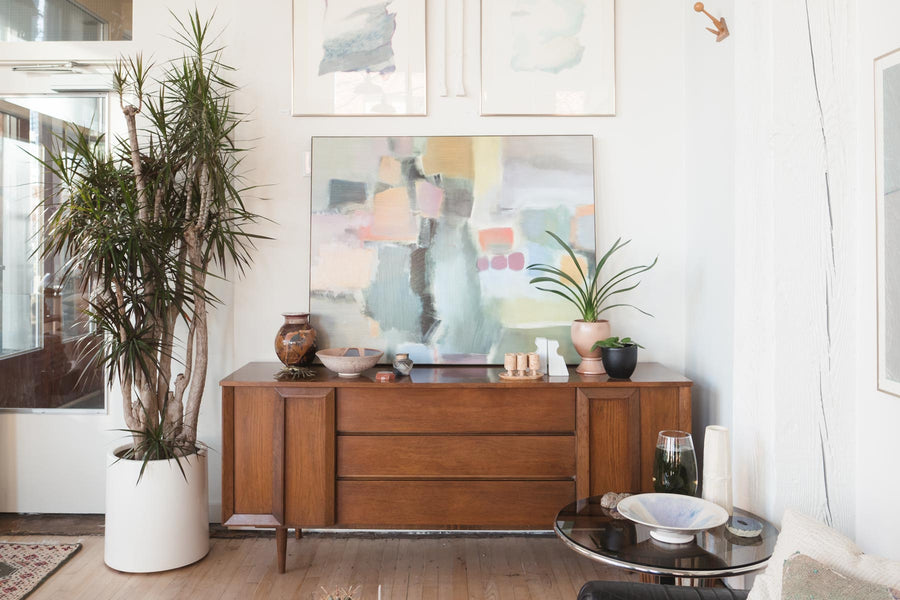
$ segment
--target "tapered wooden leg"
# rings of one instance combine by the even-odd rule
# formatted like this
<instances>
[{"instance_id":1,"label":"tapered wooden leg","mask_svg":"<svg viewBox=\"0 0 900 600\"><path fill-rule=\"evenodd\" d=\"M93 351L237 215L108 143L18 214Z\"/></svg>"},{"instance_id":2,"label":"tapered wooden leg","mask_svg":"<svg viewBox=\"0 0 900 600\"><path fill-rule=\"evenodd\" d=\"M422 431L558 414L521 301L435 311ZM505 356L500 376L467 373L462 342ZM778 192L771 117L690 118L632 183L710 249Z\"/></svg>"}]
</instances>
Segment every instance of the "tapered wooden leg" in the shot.
<instances>
[{"instance_id":1,"label":"tapered wooden leg","mask_svg":"<svg viewBox=\"0 0 900 600\"><path fill-rule=\"evenodd\" d=\"M296 539L301 539L302 537L302 529L298 527L298 528L295 529L295 535Z\"/></svg>"},{"instance_id":2,"label":"tapered wooden leg","mask_svg":"<svg viewBox=\"0 0 900 600\"><path fill-rule=\"evenodd\" d=\"M278 573L281 574L285 573L286 567L286 555L287 533L287 528L281 527L276 528L277 560L277 565Z\"/></svg>"}]
</instances>

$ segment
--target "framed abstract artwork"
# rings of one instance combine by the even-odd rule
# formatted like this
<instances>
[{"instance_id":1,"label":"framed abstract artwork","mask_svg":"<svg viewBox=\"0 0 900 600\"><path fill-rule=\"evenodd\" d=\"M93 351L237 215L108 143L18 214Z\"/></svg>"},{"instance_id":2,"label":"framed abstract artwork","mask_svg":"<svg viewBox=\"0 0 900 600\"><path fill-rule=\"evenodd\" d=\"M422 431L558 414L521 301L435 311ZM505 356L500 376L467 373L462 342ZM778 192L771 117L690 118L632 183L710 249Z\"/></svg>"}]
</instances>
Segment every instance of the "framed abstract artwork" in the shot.
<instances>
[{"instance_id":1,"label":"framed abstract artwork","mask_svg":"<svg viewBox=\"0 0 900 600\"><path fill-rule=\"evenodd\" d=\"M615 15L614 0L481 0L481 33L481 115L610 116L615 115Z\"/></svg>"},{"instance_id":2,"label":"framed abstract artwork","mask_svg":"<svg viewBox=\"0 0 900 600\"><path fill-rule=\"evenodd\" d=\"M401 351L420 364L502 364L505 352L532 352L536 336L559 340L568 363L579 360L570 340L570 325L575 315L568 304L531 286L527 264L549 262L575 275L576 263L545 233L552 230L572 245L582 268L595 263L593 136L372 137L313 137L312 145L310 309L321 347L367 346L384 350L388 358Z\"/></svg>"},{"instance_id":3,"label":"framed abstract artwork","mask_svg":"<svg viewBox=\"0 0 900 600\"><path fill-rule=\"evenodd\" d=\"M426 115L425 1L421 0L293 0L292 112L294 116L331 115L357 116L370 115Z\"/></svg>"},{"instance_id":4,"label":"framed abstract artwork","mask_svg":"<svg viewBox=\"0 0 900 600\"><path fill-rule=\"evenodd\" d=\"M900 396L900 49L875 59L876 191L878 333L878 390Z\"/></svg>"}]
</instances>

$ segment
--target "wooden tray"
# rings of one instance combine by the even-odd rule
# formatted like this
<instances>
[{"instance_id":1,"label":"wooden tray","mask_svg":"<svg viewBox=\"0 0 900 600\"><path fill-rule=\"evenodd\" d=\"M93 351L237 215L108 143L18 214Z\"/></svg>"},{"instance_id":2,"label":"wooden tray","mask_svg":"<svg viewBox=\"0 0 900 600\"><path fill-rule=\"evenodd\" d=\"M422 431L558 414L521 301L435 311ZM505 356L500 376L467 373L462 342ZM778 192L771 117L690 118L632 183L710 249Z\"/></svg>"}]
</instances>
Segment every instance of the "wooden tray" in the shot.
<instances>
[{"instance_id":1,"label":"wooden tray","mask_svg":"<svg viewBox=\"0 0 900 600\"><path fill-rule=\"evenodd\" d=\"M505 372L502 372L498 375L501 379L509 381L526 381L539 379L544 376L544 372L539 372L533 375L509 375Z\"/></svg>"}]
</instances>

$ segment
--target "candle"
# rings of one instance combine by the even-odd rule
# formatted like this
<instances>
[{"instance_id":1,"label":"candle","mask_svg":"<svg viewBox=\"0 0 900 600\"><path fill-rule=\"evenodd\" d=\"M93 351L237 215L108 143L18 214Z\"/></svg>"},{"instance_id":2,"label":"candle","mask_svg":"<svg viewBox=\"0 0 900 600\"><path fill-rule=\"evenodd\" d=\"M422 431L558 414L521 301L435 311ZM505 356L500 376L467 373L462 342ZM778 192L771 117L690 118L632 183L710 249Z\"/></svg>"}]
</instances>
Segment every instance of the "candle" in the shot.
<instances>
[{"instance_id":1,"label":"candle","mask_svg":"<svg viewBox=\"0 0 900 600\"><path fill-rule=\"evenodd\" d=\"M527 359L527 355L524 353L516 353L516 370L522 372L526 371L528 367Z\"/></svg>"},{"instance_id":2,"label":"candle","mask_svg":"<svg viewBox=\"0 0 900 600\"><path fill-rule=\"evenodd\" d=\"M512 375L514 370L516 369L516 353L506 353L504 359L504 367L506 370L508 375Z\"/></svg>"}]
</instances>

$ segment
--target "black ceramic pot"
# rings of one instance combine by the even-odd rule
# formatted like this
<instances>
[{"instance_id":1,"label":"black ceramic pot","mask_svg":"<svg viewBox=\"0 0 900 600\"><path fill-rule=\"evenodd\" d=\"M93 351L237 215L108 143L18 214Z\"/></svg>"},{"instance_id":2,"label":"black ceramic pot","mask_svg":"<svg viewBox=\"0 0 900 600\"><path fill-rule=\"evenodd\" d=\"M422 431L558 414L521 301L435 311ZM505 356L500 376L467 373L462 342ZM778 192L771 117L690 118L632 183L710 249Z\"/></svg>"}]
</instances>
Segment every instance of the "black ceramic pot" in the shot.
<instances>
[{"instance_id":1,"label":"black ceramic pot","mask_svg":"<svg viewBox=\"0 0 900 600\"><path fill-rule=\"evenodd\" d=\"M634 343L621 348L601 348L601 356L603 365L609 377L613 379L626 379L630 378L636 368L638 348Z\"/></svg>"}]
</instances>

